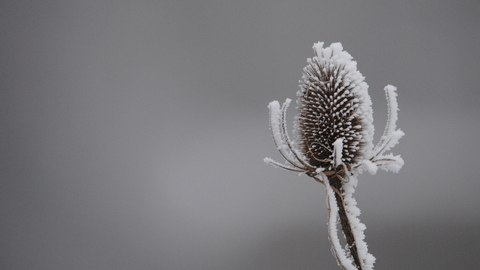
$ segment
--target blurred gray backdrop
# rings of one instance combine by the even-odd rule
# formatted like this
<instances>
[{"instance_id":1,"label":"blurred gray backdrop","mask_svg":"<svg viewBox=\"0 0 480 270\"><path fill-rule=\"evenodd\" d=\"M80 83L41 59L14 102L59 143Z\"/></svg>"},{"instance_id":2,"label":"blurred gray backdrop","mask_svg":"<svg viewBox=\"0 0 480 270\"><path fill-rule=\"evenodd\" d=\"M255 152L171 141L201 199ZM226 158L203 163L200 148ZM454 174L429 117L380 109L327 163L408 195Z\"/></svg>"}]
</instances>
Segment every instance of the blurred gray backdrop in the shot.
<instances>
[{"instance_id":1,"label":"blurred gray backdrop","mask_svg":"<svg viewBox=\"0 0 480 270\"><path fill-rule=\"evenodd\" d=\"M361 174L356 194L370 252L377 258L376 269L473 269L480 264L480 201L479 78L480 4L476 1L231 1L0 1L0 269L339 269L329 250L325 188L311 179L269 167L261 161L267 156L280 160L269 133L267 104L273 100L294 99L307 57L313 57L313 42L340 42L356 61L370 88L378 141L385 124L387 108L383 88L388 83L398 87L399 115L398 126L407 134L392 152L403 156L405 164L399 174L380 172L375 175ZM296 113L293 105L288 120Z\"/></svg>"}]
</instances>

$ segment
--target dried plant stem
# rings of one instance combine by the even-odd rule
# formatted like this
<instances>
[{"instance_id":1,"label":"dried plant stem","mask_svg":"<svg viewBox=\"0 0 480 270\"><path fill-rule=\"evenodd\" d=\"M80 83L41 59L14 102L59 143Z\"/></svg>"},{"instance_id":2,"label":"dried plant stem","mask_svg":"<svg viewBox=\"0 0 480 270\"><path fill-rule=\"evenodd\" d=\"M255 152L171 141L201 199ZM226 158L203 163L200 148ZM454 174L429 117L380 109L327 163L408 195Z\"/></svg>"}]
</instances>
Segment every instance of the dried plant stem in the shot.
<instances>
[{"instance_id":1,"label":"dried plant stem","mask_svg":"<svg viewBox=\"0 0 480 270\"><path fill-rule=\"evenodd\" d=\"M343 233L344 233L350 252L354 262L357 269L362 270L360 259L358 253L354 235L353 234L349 219L348 218L346 212L342 194L343 192L343 181L342 177L344 174L337 171L335 174L327 175L329 184L335 193L335 198L337 203L338 209L338 213Z\"/></svg>"}]
</instances>

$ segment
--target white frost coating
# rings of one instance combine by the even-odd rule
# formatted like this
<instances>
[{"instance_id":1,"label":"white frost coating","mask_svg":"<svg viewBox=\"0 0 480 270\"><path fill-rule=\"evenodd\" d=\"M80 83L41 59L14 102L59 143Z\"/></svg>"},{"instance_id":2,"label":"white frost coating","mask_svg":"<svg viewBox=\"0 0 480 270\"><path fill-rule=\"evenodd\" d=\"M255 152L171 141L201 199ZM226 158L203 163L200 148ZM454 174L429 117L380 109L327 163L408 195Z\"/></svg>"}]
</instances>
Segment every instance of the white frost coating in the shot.
<instances>
[{"instance_id":1,"label":"white frost coating","mask_svg":"<svg viewBox=\"0 0 480 270\"><path fill-rule=\"evenodd\" d=\"M297 168L291 167L287 165L281 164L277 162L270 158L266 157L265 159L264 157L264 162L273 166L276 168L281 168L287 170L298 172L303 172L303 171Z\"/></svg>"},{"instance_id":2,"label":"white frost coating","mask_svg":"<svg viewBox=\"0 0 480 270\"><path fill-rule=\"evenodd\" d=\"M302 167L299 163L295 162L293 155L289 149L287 144L285 141L286 139L281 127L282 119L282 112L280 109L280 105L278 101L273 101L269 103L268 107L270 111L270 126L275 144L276 144L277 148L287 161L289 161L293 166ZM287 99L283 107L286 109L291 101L291 99Z\"/></svg>"},{"instance_id":3,"label":"white frost coating","mask_svg":"<svg viewBox=\"0 0 480 270\"><path fill-rule=\"evenodd\" d=\"M334 147L334 162L335 160L334 166L336 167L341 165L342 164L342 160L343 142L343 138L339 138L333 143Z\"/></svg>"},{"instance_id":4,"label":"white frost coating","mask_svg":"<svg viewBox=\"0 0 480 270\"><path fill-rule=\"evenodd\" d=\"M270 126L273 137L278 150L280 151L282 155L284 155L288 156L288 153L287 146L284 142L281 131L280 127L281 115L280 105L278 101L277 102L276 100L269 103L268 107L270 111Z\"/></svg>"},{"instance_id":5,"label":"white frost coating","mask_svg":"<svg viewBox=\"0 0 480 270\"><path fill-rule=\"evenodd\" d=\"M388 85L384 88L387 101L388 109L388 114L387 123L383 134L379 142L374 150L375 155L380 155L384 153L382 152L388 151L391 147L388 149L385 147L389 140L392 136L395 131L396 127L396 122L398 118L398 104L396 99L397 95L396 90L397 88L391 85ZM399 140L403 135L403 134L398 137Z\"/></svg>"},{"instance_id":6,"label":"white frost coating","mask_svg":"<svg viewBox=\"0 0 480 270\"><path fill-rule=\"evenodd\" d=\"M387 136L396 129L396 122L398 119L398 104L396 99L397 95L396 91L397 89L396 87L391 85L387 85L384 89L386 93L387 103L389 107L389 114L391 114L391 116L389 116L390 121L390 125L387 129Z\"/></svg>"},{"instance_id":7,"label":"white frost coating","mask_svg":"<svg viewBox=\"0 0 480 270\"><path fill-rule=\"evenodd\" d=\"M283 141L280 129L281 114L279 102L275 100L269 103L268 107L270 111L270 126L274 140L277 145L277 149L281 151L286 147Z\"/></svg>"},{"instance_id":8,"label":"white frost coating","mask_svg":"<svg viewBox=\"0 0 480 270\"><path fill-rule=\"evenodd\" d=\"M369 270L373 269L373 265L375 261L375 257L368 252L367 244L364 240L365 238L364 231L367 227L357 218L360 214L360 210L357 206L357 201L353 198L353 194L358 183L358 178L354 175L352 175L349 182L348 182L343 185L344 189L344 203L347 217L350 223L351 227L355 240L359 257L361 261L362 267L363 270Z\"/></svg>"},{"instance_id":9,"label":"white frost coating","mask_svg":"<svg viewBox=\"0 0 480 270\"><path fill-rule=\"evenodd\" d=\"M378 166L371 161L367 159L365 160L363 160L363 164L365 165L368 172L373 175L378 171Z\"/></svg>"},{"instance_id":10,"label":"white frost coating","mask_svg":"<svg viewBox=\"0 0 480 270\"><path fill-rule=\"evenodd\" d=\"M395 173L397 173L404 164L404 162L400 155L394 156L394 155L390 153L390 154L383 156L382 156L376 160L375 161L379 167L380 168L386 171L391 171Z\"/></svg>"},{"instance_id":11,"label":"white frost coating","mask_svg":"<svg viewBox=\"0 0 480 270\"><path fill-rule=\"evenodd\" d=\"M322 51L324 43L325 42L320 42L320 41L316 43L314 43L314 44L312 48L313 48L315 52L319 52Z\"/></svg>"},{"instance_id":12,"label":"white frost coating","mask_svg":"<svg viewBox=\"0 0 480 270\"><path fill-rule=\"evenodd\" d=\"M391 85L387 85L384 90L385 90L386 97L388 105L388 120L382 137L377 145L374 149L369 160L377 165L379 168L387 171L398 172L404 164L403 159L399 156L393 156L393 154L384 155L385 152L393 148L400 141L398 140L406 134L399 129L396 129L396 122L398 118L398 104L396 99L397 95L396 90L397 88ZM363 165L367 165L367 171L372 172L368 165L368 161L363 161Z\"/></svg>"},{"instance_id":13,"label":"white frost coating","mask_svg":"<svg viewBox=\"0 0 480 270\"><path fill-rule=\"evenodd\" d=\"M326 185L327 203L328 208L329 212L328 223L329 239L331 243L333 250L332 250L337 260L337 264L347 270L357 270L354 265L354 262L346 256L346 252L341 246L338 236L337 228L336 227L338 219L338 206L337 206L333 189L328 185Z\"/></svg>"},{"instance_id":14,"label":"white frost coating","mask_svg":"<svg viewBox=\"0 0 480 270\"><path fill-rule=\"evenodd\" d=\"M306 166L308 165L309 166L300 153L298 153L297 149L296 149L294 144L290 139L289 135L288 134L286 123L286 112L292 100L287 98L283 105L282 106L281 110L282 118L281 132L283 136L283 138L285 142L289 148L294 157L295 162L293 162L297 165L293 165L298 167L300 166L299 162L300 163Z\"/></svg>"},{"instance_id":15,"label":"white frost coating","mask_svg":"<svg viewBox=\"0 0 480 270\"><path fill-rule=\"evenodd\" d=\"M296 172L300 172L300 174L306 173L306 171L311 171L316 169L307 163L298 152L288 135L286 124L286 111L292 99L286 99L281 109L278 101L273 101L269 103L270 121L269 123L275 145L285 160L293 166L285 165L279 163L269 158L265 158L264 162L273 166Z\"/></svg>"},{"instance_id":16,"label":"white frost coating","mask_svg":"<svg viewBox=\"0 0 480 270\"><path fill-rule=\"evenodd\" d=\"M405 135L405 133L399 129L394 131L393 131L388 138L386 138L384 145L380 148L378 149L379 151L378 155L382 155L384 152L388 151L394 147L399 141L399 139Z\"/></svg>"}]
</instances>

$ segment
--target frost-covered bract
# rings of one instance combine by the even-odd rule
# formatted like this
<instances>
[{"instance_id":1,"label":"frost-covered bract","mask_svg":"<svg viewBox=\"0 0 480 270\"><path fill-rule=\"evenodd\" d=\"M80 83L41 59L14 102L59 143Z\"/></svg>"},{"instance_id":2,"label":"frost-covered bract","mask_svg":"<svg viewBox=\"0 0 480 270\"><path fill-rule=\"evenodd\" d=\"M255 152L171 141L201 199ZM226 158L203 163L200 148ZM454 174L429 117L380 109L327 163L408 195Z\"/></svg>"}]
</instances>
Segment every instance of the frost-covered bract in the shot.
<instances>
[{"instance_id":1,"label":"frost-covered bract","mask_svg":"<svg viewBox=\"0 0 480 270\"><path fill-rule=\"evenodd\" d=\"M333 253L341 267L349 270L358 269L371 270L376 259L368 252L363 233L365 226L357 219L360 212L352 195L358 182L357 175L364 170L374 174L378 168L397 173L404 163L400 156L385 153L393 148L404 134L396 125L398 106L396 100L396 87L389 85L384 88L389 108L387 125L379 143L373 147L373 135L374 131L371 102L368 92L368 88L351 55L345 51L340 43L334 43L323 49L323 42L314 44L315 57L307 60L308 64L304 69L297 101L298 114L295 118L294 125L295 140L291 140L288 134L286 124L286 111L291 102L288 98L281 107L277 100L269 103L270 117L270 126L275 144L287 163L279 163L269 158L265 158L265 162L274 166L300 173L304 173L326 186L327 202L329 213L329 235ZM348 246L344 250L341 246L337 233L337 221L339 221Z\"/></svg>"}]
</instances>

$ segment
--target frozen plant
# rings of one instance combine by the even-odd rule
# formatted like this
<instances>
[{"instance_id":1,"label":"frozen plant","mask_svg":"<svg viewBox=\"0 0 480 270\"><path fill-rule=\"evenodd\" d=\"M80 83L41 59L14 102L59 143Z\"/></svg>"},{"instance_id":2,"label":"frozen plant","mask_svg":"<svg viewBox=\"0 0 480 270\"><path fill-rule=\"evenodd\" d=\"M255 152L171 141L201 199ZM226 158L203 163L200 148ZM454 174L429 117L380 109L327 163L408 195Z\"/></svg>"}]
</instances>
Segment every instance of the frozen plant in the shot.
<instances>
[{"instance_id":1,"label":"frozen plant","mask_svg":"<svg viewBox=\"0 0 480 270\"><path fill-rule=\"evenodd\" d=\"M371 101L364 78L357 69L356 63L348 52L344 51L341 43L334 43L323 49L323 41L313 45L315 57L307 59L308 65L304 68L297 101L298 114L294 122L294 140L290 139L286 125L286 111L292 100L287 99L280 108L279 101L272 101L268 106L270 113L270 127L276 147L285 159L285 164L279 163L269 158L264 158L265 162L274 166L309 176L325 185L328 210L328 230L333 254L342 268L348 270L372 270L375 259L368 251L363 231L367 228L358 218L360 212L352 195L358 183L357 175L365 170L374 175L378 168L397 173L404 163L402 157L384 153L394 147L404 134L400 129L396 129L397 112L396 87L389 85L384 88L388 104L388 120L382 137L376 147L372 144L374 131ZM337 232L337 225L340 225L346 241L345 249L341 246Z\"/></svg>"}]
</instances>

